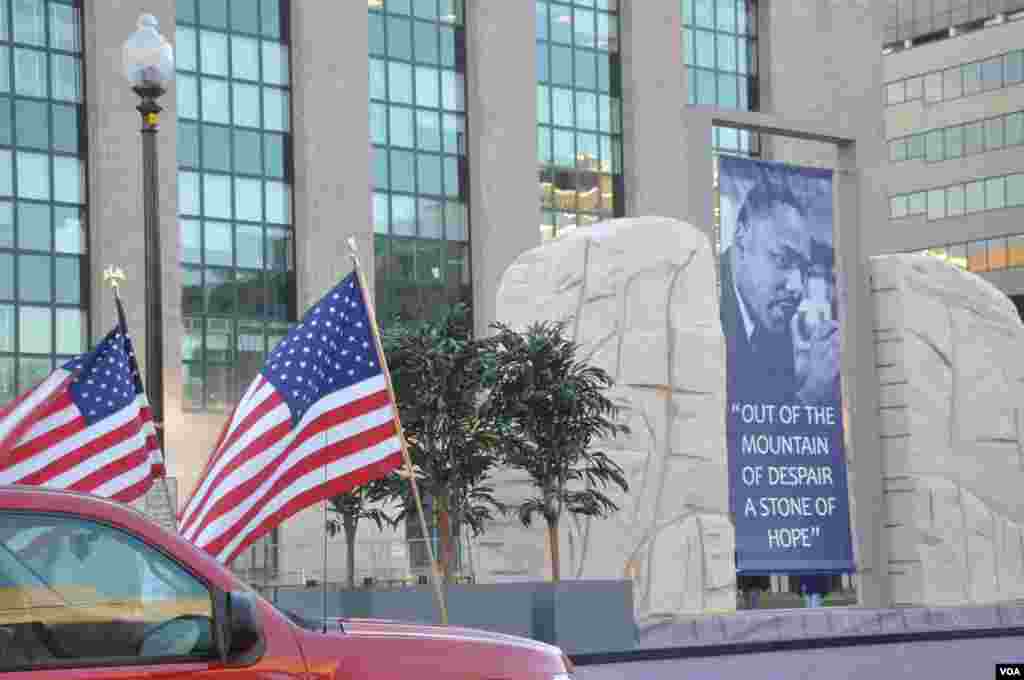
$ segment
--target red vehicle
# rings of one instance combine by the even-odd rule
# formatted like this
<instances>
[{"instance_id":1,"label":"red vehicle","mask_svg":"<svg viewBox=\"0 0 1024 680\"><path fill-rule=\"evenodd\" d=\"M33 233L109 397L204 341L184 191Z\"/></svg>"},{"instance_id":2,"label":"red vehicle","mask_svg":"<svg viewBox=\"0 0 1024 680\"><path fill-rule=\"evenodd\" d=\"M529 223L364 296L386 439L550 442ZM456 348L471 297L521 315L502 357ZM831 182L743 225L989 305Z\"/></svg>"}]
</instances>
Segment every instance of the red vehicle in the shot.
<instances>
[{"instance_id":1,"label":"red vehicle","mask_svg":"<svg viewBox=\"0 0 1024 680\"><path fill-rule=\"evenodd\" d=\"M154 524L130 508L90 496L25 487L0 487L0 680L124 680L137 678L176 680L400 679L569 680L572 665L557 648L530 640L467 629L365 620L334 619L326 626L279 611L204 552Z\"/></svg>"}]
</instances>

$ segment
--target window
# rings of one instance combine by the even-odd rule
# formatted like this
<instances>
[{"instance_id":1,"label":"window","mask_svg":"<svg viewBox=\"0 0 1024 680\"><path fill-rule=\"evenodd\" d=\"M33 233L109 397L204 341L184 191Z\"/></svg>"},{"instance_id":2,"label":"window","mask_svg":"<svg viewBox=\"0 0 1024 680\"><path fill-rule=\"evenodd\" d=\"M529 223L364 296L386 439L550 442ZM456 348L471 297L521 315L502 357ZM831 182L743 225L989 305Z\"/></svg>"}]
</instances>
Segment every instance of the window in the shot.
<instances>
[{"instance_id":1,"label":"window","mask_svg":"<svg viewBox=\"0 0 1024 680\"><path fill-rule=\"evenodd\" d=\"M1016 174L1006 177L1006 205L1009 207L1015 207L1024 205L1024 174Z\"/></svg>"},{"instance_id":2,"label":"window","mask_svg":"<svg viewBox=\"0 0 1024 680\"><path fill-rule=\"evenodd\" d=\"M1004 73L1007 86L1015 85L1024 81L1024 51L1016 50L1005 55L1005 69Z\"/></svg>"},{"instance_id":3,"label":"window","mask_svg":"<svg viewBox=\"0 0 1024 680\"><path fill-rule=\"evenodd\" d=\"M923 95L923 77L919 76L906 80L906 101L913 101L922 99Z\"/></svg>"},{"instance_id":4,"label":"window","mask_svg":"<svg viewBox=\"0 0 1024 680\"><path fill-rule=\"evenodd\" d=\"M989 91L999 89L1003 87L1003 57L1000 56L981 63L982 91Z\"/></svg>"},{"instance_id":5,"label":"window","mask_svg":"<svg viewBox=\"0 0 1024 680\"><path fill-rule=\"evenodd\" d=\"M902 218L908 216L908 205L907 196L902 195L900 196L895 196L890 199L890 217L894 219Z\"/></svg>"},{"instance_id":6,"label":"window","mask_svg":"<svg viewBox=\"0 0 1024 680\"><path fill-rule=\"evenodd\" d=\"M972 213L979 212L985 210L985 181L979 181L965 184L965 197L966 213Z\"/></svg>"},{"instance_id":7,"label":"window","mask_svg":"<svg viewBox=\"0 0 1024 680\"><path fill-rule=\"evenodd\" d=\"M85 351L89 332L87 288L89 277L87 243L82 62L81 45L82 28L79 4L65 0L0 0L0 406L45 378L54 367Z\"/></svg>"},{"instance_id":8,"label":"window","mask_svg":"<svg viewBox=\"0 0 1024 680\"><path fill-rule=\"evenodd\" d=\"M927 219L932 220L943 219L946 215L946 205L945 203L946 193L944 189L931 190L927 194Z\"/></svg>"},{"instance_id":9,"label":"window","mask_svg":"<svg viewBox=\"0 0 1024 680\"><path fill-rule=\"evenodd\" d=\"M995 150L1004 147L1004 118L998 117L984 121L985 129L985 144L986 150Z\"/></svg>"},{"instance_id":10,"label":"window","mask_svg":"<svg viewBox=\"0 0 1024 680\"><path fill-rule=\"evenodd\" d=\"M946 189L946 195L947 215L951 217L964 215L965 206L964 189L963 185L954 185Z\"/></svg>"},{"instance_id":11,"label":"window","mask_svg":"<svg viewBox=\"0 0 1024 680\"><path fill-rule=\"evenodd\" d=\"M908 196L908 215L921 215L926 213L927 199L927 192L917 192Z\"/></svg>"},{"instance_id":12,"label":"window","mask_svg":"<svg viewBox=\"0 0 1024 680\"><path fill-rule=\"evenodd\" d=\"M908 140L906 138L890 141L890 161L898 162L907 160L908 154Z\"/></svg>"},{"instance_id":13,"label":"window","mask_svg":"<svg viewBox=\"0 0 1024 680\"><path fill-rule=\"evenodd\" d=\"M964 125L964 156L980 153L984 150L984 124L980 122Z\"/></svg>"},{"instance_id":14,"label":"window","mask_svg":"<svg viewBox=\"0 0 1024 680\"><path fill-rule=\"evenodd\" d=\"M1005 123L1005 142L1006 146L1012 146L1024 144L1024 112L1018 112L1006 116Z\"/></svg>"},{"instance_id":15,"label":"window","mask_svg":"<svg viewBox=\"0 0 1024 680\"><path fill-rule=\"evenodd\" d=\"M964 134L964 130L962 126L955 126L946 129L945 142L946 158L953 159L963 156Z\"/></svg>"},{"instance_id":16,"label":"window","mask_svg":"<svg viewBox=\"0 0 1024 680\"><path fill-rule=\"evenodd\" d=\"M1008 267L1008 256L1007 239L1002 238L988 240L988 258L989 270L994 271L1004 269Z\"/></svg>"},{"instance_id":17,"label":"window","mask_svg":"<svg viewBox=\"0 0 1024 680\"><path fill-rule=\"evenodd\" d=\"M919 160L925 158L925 136L921 134L910 136L908 143L908 159L915 160Z\"/></svg>"},{"instance_id":18,"label":"window","mask_svg":"<svg viewBox=\"0 0 1024 680\"><path fill-rule=\"evenodd\" d=\"M372 205L375 240L376 308L383 325L398 316L413 320L431 317L458 303L471 303L470 263L466 139L464 2L456 1L421 0L372 4L368 8L371 141L374 164ZM572 59L561 52L538 56L538 68L568 89L574 76ZM561 37L573 39L572 10L555 27Z\"/></svg>"},{"instance_id":19,"label":"window","mask_svg":"<svg viewBox=\"0 0 1024 680\"><path fill-rule=\"evenodd\" d=\"M940 162L945 159L943 158L944 150L944 131L940 129L927 133L926 138L926 160L929 162Z\"/></svg>"},{"instance_id":20,"label":"window","mask_svg":"<svg viewBox=\"0 0 1024 680\"><path fill-rule=\"evenodd\" d=\"M99 523L53 515L6 512L0 514L0 586L9 605L0 609L0 626L8 635L0 662L0 670L36 669L55 664L94 663L99 660L128 662L213 658L216 652L212 632L212 597L205 586L183 568L127 533Z\"/></svg>"},{"instance_id":21,"label":"window","mask_svg":"<svg viewBox=\"0 0 1024 680\"><path fill-rule=\"evenodd\" d=\"M1008 238L1008 267L1024 267L1024 235L1017 235Z\"/></svg>"},{"instance_id":22,"label":"window","mask_svg":"<svg viewBox=\"0 0 1024 680\"><path fill-rule=\"evenodd\" d=\"M983 272L989 270L988 262L987 241L976 241L967 244L967 267L969 271L976 272Z\"/></svg>"},{"instance_id":23,"label":"window","mask_svg":"<svg viewBox=\"0 0 1024 680\"><path fill-rule=\"evenodd\" d=\"M976 94L982 91L982 69L980 63L970 63L962 66L963 86L963 91L964 95L971 95Z\"/></svg>"},{"instance_id":24,"label":"window","mask_svg":"<svg viewBox=\"0 0 1024 680\"><path fill-rule=\"evenodd\" d=\"M264 0L257 2L177 0L178 199L182 278L184 405L189 410L228 411L260 369L266 354L287 332L288 324L296 319L291 186L292 180L289 52L288 37L282 30L288 10L287 0Z\"/></svg>"},{"instance_id":25,"label":"window","mask_svg":"<svg viewBox=\"0 0 1024 680\"><path fill-rule=\"evenodd\" d=\"M887 105L893 105L903 103L905 100L905 81L897 81L886 86Z\"/></svg>"},{"instance_id":26,"label":"window","mask_svg":"<svg viewBox=\"0 0 1024 680\"><path fill-rule=\"evenodd\" d=\"M985 210L995 210L1005 208L1005 177L988 178L985 182Z\"/></svg>"},{"instance_id":27,"label":"window","mask_svg":"<svg viewBox=\"0 0 1024 680\"><path fill-rule=\"evenodd\" d=\"M595 10L594 3L582 0L544 0L538 3L538 22L548 22L538 26L536 48L552 65L551 73L538 73L538 179L542 219L540 227L542 238L549 239L580 226L586 226L605 218L624 214L622 153L621 68L618 49L619 16L614 4L603 3ZM730 61L734 74L740 69L737 45L724 42L715 43L715 35L710 31L700 31L698 46L702 59L714 65L716 59ZM710 78L704 92L732 91L732 98L739 97L736 80L717 79L715 70L701 70L701 78Z\"/></svg>"},{"instance_id":28,"label":"window","mask_svg":"<svg viewBox=\"0 0 1024 680\"><path fill-rule=\"evenodd\" d=\"M926 75L924 80L925 98L928 103L935 103L943 100L943 76L942 72L934 72Z\"/></svg>"},{"instance_id":29,"label":"window","mask_svg":"<svg viewBox=\"0 0 1024 680\"><path fill-rule=\"evenodd\" d=\"M953 99L962 96L963 92L963 79L961 67L955 67L943 70L943 90L945 99Z\"/></svg>"},{"instance_id":30,"label":"window","mask_svg":"<svg viewBox=\"0 0 1024 680\"><path fill-rule=\"evenodd\" d=\"M757 6L753 0L680 0L682 9L684 57L689 85L688 100L690 104L704 104L743 110L757 110ZM580 0L572 0L578 4L593 4Z\"/></svg>"}]
</instances>

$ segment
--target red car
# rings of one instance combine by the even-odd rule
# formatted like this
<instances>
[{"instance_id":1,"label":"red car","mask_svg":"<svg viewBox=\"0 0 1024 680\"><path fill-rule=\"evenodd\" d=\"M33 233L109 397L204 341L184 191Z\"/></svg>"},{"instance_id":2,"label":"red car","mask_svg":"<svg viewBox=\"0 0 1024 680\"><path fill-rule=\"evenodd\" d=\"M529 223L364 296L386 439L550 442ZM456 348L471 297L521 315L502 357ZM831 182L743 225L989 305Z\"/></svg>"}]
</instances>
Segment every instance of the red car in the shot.
<instances>
[{"instance_id":1,"label":"red car","mask_svg":"<svg viewBox=\"0 0 1024 680\"><path fill-rule=\"evenodd\" d=\"M178 536L170 534L130 508L90 496L25 487L0 487L0 680L52 680L202 679L318 680L322 679L381 680L479 679L484 680L569 680L572 665L557 648L530 640L460 628L364 620L331 620L326 633L322 622L308 622L275 608L213 559Z\"/></svg>"}]
</instances>

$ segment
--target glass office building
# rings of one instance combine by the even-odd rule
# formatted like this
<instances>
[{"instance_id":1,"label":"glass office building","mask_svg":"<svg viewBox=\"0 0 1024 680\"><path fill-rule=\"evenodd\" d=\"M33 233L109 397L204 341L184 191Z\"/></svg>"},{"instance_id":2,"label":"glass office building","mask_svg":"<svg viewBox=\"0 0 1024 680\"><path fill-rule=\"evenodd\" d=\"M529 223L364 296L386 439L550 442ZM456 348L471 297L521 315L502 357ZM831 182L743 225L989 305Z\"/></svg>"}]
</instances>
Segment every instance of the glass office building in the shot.
<instances>
[{"instance_id":1,"label":"glass office building","mask_svg":"<svg viewBox=\"0 0 1024 680\"><path fill-rule=\"evenodd\" d=\"M168 468L186 498L242 392L260 369L267 352L327 287L350 271L348 240L355 239L382 324L433 317L456 303L468 303L479 335L500 319L496 299L503 273L523 253L609 218L660 215L684 219L715 238L715 159L721 152L802 163L802 149L753 132L760 125L811 124L856 141L859 178L860 254L927 251L976 272L1019 300L1024 299L1024 89L1024 23L1010 0L916 3L760 3L755 0L378 0L334 2L299 0L154 0L150 8L176 52L176 79L165 96L158 140L164 287L164 347L143 347L144 252L137 100L120 73L118 51L136 23L120 4L93 0L0 0L0 405L9 401L108 331L115 318L103 268L120 265L129 276L121 292L140 356L162 349ZM292 582L315 577L322 517L297 516L247 554L243 568L261 578ZM883 579L889 565L879 556L871 573Z\"/></svg>"}]
</instances>

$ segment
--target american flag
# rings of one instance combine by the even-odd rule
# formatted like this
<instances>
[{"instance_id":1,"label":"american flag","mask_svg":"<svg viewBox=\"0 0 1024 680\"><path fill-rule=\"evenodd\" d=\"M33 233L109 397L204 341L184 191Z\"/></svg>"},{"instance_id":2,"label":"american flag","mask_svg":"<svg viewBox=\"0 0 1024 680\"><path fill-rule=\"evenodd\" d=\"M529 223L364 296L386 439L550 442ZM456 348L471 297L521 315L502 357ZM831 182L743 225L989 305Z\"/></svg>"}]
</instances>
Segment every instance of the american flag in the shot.
<instances>
[{"instance_id":1,"label":"american flag","mask_svg":"<svg viewBox=\"0 0 1024 680\"><path fill-rule=\"evenodd\" d=\"M155 479L164 476L164 463L130 339L126 330L123 308L117 299L118 324L94 349L63 364L38 385L0 410L0 484L18 484L79 491L130 503L145 495Z\"/></svg>"},{"instance_id":2,"label":"american flag","mask_svg":"<svg viewBox=\"0 0 1024 680\"><path fill-rule=\"evenodd\" d=\"M401 465L403 459L396 412L378 353L375 334L357 272L352 273L320 300L272 351L267 361L234 410L198 482L180 516L179 533L223 563L230 563L241 551L289 517L307 507L389 473Z\"/></svg>"}]
</instances>

